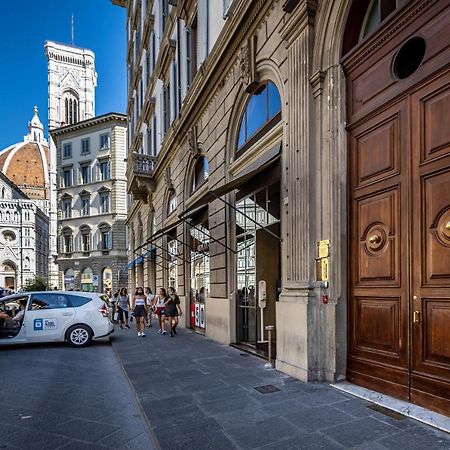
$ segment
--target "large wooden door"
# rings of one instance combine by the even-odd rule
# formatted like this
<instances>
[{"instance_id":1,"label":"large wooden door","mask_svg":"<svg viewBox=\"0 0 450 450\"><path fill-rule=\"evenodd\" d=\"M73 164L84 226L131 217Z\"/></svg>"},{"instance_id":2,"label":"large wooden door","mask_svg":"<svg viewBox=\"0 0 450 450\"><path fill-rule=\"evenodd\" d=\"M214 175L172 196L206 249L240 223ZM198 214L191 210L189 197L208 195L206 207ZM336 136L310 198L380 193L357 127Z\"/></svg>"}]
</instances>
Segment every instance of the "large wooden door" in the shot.
<instances>
[{"instance_id":1,"label":"large wooden door","mask_svg":"<svg viewBox=\"0 0 450 450\"><path fill-rule=\"evenodd\" d=\"M443 2L429 2L416 0L365 44L353 52L344 62L347 77L349 160L349 336L347 376L350 381L450 415L450 53L448 45L450 22L448 9ZM402 80L392 74L393 61L404 43L418 35L423 36L426 47L424 59L418 68Z\"/></svg>"},{"instance_id":2,"label":"large wooden door","mask_svg":"<svg viewBox=\"0 0 450 450\"><path fill-rule=\"evenodd\" d=\"M450 73L448 71L411 95L410 103L411 119L412 181L412 201L413 207L411 237L411 329L412 333L411 352L411 401L419 404L432 405L433 409L450 414Z\"/></svg>"}]
</instances>

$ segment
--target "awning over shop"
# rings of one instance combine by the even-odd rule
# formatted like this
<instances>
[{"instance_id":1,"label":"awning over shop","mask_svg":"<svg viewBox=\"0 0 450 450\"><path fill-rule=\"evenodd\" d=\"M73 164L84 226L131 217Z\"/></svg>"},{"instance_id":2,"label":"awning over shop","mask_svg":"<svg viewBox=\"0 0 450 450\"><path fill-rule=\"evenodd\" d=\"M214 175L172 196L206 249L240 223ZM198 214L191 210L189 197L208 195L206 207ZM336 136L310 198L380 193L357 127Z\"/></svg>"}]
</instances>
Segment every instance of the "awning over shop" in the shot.
<instances>
[{"instance_id":1,"label":"awning over shop","mask_svg":"<svg viewBox=\"0 0 450 450\"><path fill-rule=\"evenodd\" d=\"M179 217L184 219L188 218L196 213L207 204L216 199L223 196L232 191L239 188L266 169L275 164L279 159L281 155L281 150L282 144L280 141L269 150L265 152L262 156L245 168L232 180L217 188L209 191L183 211L183 212Z\"/></svg>"}]
</instances>

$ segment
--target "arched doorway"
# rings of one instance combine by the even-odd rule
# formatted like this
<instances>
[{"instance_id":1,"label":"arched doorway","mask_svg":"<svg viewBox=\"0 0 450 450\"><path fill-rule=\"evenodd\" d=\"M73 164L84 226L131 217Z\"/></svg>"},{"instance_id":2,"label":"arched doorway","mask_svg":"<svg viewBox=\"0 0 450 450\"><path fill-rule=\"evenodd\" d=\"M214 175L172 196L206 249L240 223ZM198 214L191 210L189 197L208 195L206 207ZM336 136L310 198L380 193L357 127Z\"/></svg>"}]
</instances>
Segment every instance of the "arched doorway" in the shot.
<instances>
[{"instance_id":1,"label":"arched doorway","mask_svg":"<svg viewBox=\"0 0 450 450\"><path fill-rule=\"evenodd\" d=\"M17 273L17 266L13 262L9 261L4 261L1 266L1 278L3 278L3 286L7 289L12 291L16 291L18 286Z\"/></svg>"},{"instance_id":2,"label":"arched doorway","mask_svg":"<svg viewBox=\"0 0 450 450\"><path fill-rule=\"evenodd\" d=\"M113 276L112 269L111 267L107 267L103 269L102 274L102 292L105 292L106 290L107 289L112 291L113 284L112 280Z\"/></svg>"},{"instance_id":3,"label":"arched doorway","mask_svg":"<svg viewBox=\"0 0 450 450\"><path fill-rule=\"evenodd\" d=\"M93 272L91 268L89 267L85 267L87 268L84 268L81 274L81 290L85 292L93 292Z\"/></svg>"},{"instance_id":4,"label":"arched doorway","mask_svg":"<svg viewBox=\"0 0 450 450\"><path fill-rule=\"evenodd\" d=\"M75 285L74 274L74 270L70 268L68 268L64 273L64 290L69 291L74 289Z\"/></svg>"},{"instance_id":5,"label":"arched doorway","mask_svg":"<svg viewBox=\"0 0 450 450\"><path fill-rule=\"evenodd\" d=\"M450 52L448 48L450 22L445 10L446 2L373 0L363 18L357 1L350 11L344 43L343 65L347 80L347 124L349 147L349 291L348 379L353 382L450 415L450 353L448 325L450 318L450 130L448 123L450 112Z\"/></svg>"}]
</instances>

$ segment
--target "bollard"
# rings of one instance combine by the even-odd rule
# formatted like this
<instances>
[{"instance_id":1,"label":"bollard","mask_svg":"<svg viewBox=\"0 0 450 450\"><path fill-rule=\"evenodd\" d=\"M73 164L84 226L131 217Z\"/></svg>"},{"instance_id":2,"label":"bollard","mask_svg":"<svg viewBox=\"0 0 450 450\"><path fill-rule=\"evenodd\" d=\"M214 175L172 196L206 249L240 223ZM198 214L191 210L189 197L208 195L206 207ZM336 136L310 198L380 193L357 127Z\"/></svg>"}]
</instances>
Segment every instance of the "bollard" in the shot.
<instances>
[{"instance_id":1,"label":"bollard","mask_svg":"<svg viewBox=\"0 0 450 450\"><path fill-rule=\"evenodd\" d=\"M265 329L268 333L268 361L265 365L266 368L273 368L272 358L271 341L271 333L274 329L275 327L272 325L269 325L265 326Z\"/></svg>"}]
</instances>

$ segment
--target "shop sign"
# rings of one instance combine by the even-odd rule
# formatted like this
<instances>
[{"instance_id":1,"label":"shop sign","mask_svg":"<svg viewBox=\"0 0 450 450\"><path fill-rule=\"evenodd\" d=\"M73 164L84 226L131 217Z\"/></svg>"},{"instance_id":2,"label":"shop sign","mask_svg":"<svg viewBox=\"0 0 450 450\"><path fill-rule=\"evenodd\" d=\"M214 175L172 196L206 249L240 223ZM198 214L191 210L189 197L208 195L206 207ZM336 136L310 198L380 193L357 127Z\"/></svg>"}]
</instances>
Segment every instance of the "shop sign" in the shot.
<instances>
[{"instance_id":1,"label":"shop sign","mask_svg":"<svg viewBox=\"0 0 450 450\"><path fill-rule=\"evenodd\" d=\"M98 287L99 285L99 275L93 275L92 278L92 283L94 287Z\"/></svg>"}]
</instances>

